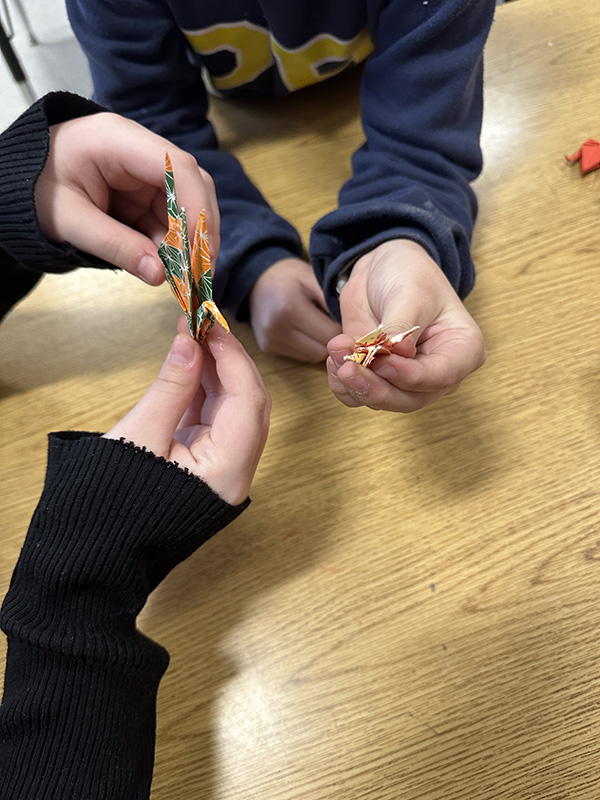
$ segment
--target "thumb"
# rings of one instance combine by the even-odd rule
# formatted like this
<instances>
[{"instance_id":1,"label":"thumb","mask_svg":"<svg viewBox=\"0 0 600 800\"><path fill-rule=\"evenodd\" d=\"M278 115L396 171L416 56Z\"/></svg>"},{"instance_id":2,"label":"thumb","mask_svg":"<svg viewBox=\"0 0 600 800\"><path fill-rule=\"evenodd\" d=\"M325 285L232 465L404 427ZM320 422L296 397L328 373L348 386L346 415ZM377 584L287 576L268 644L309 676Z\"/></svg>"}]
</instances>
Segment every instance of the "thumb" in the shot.
<instances>
[{"instance_id":1,"label":"thumb","mask_svg":"<svg viewBox=\"0 0 600 800\"><path fill-rule=\"evenodd\" d=\"M139 446L145 447L156 455L168 458L174 433L182 417L198 391L202 374L203 355L200 345L187 335L177 334L157 377L144 396L132 410L106 434L105 438L118 439L123 438Z\"/></svg>"}]
</instances>

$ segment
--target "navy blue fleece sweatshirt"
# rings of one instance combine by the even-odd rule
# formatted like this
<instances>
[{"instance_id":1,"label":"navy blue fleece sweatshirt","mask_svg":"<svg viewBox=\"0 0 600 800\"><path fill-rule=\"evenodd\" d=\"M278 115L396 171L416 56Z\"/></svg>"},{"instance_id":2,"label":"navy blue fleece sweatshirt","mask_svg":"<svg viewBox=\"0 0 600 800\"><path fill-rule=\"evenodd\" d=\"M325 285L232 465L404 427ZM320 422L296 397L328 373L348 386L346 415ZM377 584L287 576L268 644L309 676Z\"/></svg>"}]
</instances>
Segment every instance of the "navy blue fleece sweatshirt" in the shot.
<instances>
[{"instance_id":1,"label":"navy blue fleece sweatshirt","mask_svg":"<svg viewBox=\"0 0 600 800\"><path fill-rule=\"evenodd\" d=\"M71 22L89 60L98 102L136 120L192 153L215 180L222 218L222 247L216 267L215 288L216 300L244 319L248 294L260 274L276 260L301 253L300 237L289 223L273 212L232 155L220 151L207 114L207 88L225 95L243 87L265 93L285 93L322 80L357 62L365 62L361 94L362 119L366 140L353 157L353 175L340 190L338 207L316 222L311 234L310 257L332 313L340 317L336 286L338 274L361 255L387 239L406 237L421 243L438 263L461 298L469 292L475 279L469 244L476 213L476 201L469 184L481 170L480 131L482 116L482 53L493 15L495 0L306 0L283 3L279 0L66 0Z\"/></svg>"}]
</instances>

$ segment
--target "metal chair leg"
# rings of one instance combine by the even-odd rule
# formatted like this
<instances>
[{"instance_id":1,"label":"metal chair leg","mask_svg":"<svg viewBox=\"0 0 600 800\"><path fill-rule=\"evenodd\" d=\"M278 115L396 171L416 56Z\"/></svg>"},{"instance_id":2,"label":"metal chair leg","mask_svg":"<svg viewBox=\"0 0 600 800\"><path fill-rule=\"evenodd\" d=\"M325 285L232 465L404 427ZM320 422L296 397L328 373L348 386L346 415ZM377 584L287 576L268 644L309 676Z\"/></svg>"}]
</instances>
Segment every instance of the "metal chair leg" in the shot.
<instances>
[{"instance_id":1,"label":"metal chair leg","mask_svg":"<svg viewBox=\"0 0 600 800\"><path fill-rule=\"evenodd\" d=\"M10 43L9 38L0 19L0 50L12 74L15 81L20 88L27 102L30 104L34 102L36 97L13 48Z\"/></svg>"},{"instance_id":2,"label":"metal chair leg","mask_svg":"<svg viewBox=\"0 0 600 800\"><path fill-rule=\"evenodd\" d=\"M30 44L37 45L38 41L34 33L30 22L27 14L20 0L12 0L13 3L19 14L21 18L25 28L29 36Z\"/></svg>"}]
</instances>

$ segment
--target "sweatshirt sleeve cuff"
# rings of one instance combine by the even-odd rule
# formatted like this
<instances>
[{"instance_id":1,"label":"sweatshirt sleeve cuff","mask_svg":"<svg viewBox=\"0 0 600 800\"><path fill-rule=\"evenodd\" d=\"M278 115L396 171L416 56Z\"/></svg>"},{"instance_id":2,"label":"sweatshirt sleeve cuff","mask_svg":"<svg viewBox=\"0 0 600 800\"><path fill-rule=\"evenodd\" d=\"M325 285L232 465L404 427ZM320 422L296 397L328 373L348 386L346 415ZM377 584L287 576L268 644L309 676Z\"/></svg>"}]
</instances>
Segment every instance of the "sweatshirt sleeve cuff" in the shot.
<instances>
[{"instance_id":1,"label":"sweatshirt sleeve cuff","mask_svg":"<svg viewBox=\"0 0 600 800\"><path fill-rule=\"evenodd\" d=\"M341 289L348 279L354 265L361 257L385 242L397 239L411 240L421 245L436 263L440 263L439 255L433 241L423 232L409 228L395 228L380 233L348 250L329 263L323 277L323 289L326 302L330 312L337 320L341 321L339 298Z\"/></svg>"},{"instance_id":2,"label":"sweatshirt sleeve cuff","mask_svg":"<svg viewBox=\"0 0 600 800\"><path fill-rule=\"evenodd\" d=\"M449 218L421 197L421 204L383 201L377 203L369 202L340 207L317 222L311 234L310 253L317 278L322 285L329 309L336 319L340 320L339 297L337 290L340 274L348 273L358 258L384 242L393 239L409 239L421 245L441 268L458 295L463 298L470 292L474 284L474 268L471 258L469 237L459 224Z\"/></svg>"}]
</instances>

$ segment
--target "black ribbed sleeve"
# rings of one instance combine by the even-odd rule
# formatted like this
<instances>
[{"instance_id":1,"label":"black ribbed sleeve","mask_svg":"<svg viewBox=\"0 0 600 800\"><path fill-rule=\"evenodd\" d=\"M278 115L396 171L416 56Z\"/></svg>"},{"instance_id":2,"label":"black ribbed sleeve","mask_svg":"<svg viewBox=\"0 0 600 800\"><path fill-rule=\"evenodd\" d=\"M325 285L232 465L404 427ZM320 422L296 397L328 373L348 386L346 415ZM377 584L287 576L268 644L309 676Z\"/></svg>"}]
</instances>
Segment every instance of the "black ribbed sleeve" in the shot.
<instances>
[{"instance_id":1,"label":"black ribbed sleeve","mask_svg":"<svg viewBox=\"0 0 600 800\"><path fill-rule=\"evenodd\" d=\"M80 266L107 267L113 266L101 260L77 250L67 243L51 243L43 236L38 224L35 207L35 184L47 160L49 145L48 126L105 110L93 102L67 92L53 92L40 99L0 135L0 264L0 320L37 282L44 272L64 272Z\"/></svg>"},{"instance_id":2,"label":"black ribbed sleeve","mask_svg":"<svg viewBox=\"0 0 600 800\"><path fill-rule=\"evenodd\" d=\"M46 482L0 614L1 625L9 640L3 700L0 709L0 800L145 800L149 796L154 756L156 697L159 682L168 664L168 652L136 629L136 618L151 592L172 568L237 516L250 501L232 508L199 479L134 445L80 433L51 434Z\"/></svg>"}]
</instances>

